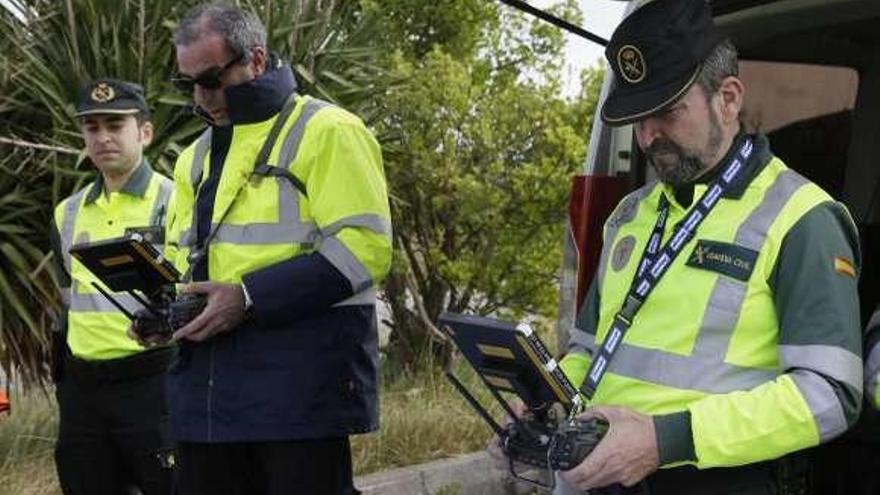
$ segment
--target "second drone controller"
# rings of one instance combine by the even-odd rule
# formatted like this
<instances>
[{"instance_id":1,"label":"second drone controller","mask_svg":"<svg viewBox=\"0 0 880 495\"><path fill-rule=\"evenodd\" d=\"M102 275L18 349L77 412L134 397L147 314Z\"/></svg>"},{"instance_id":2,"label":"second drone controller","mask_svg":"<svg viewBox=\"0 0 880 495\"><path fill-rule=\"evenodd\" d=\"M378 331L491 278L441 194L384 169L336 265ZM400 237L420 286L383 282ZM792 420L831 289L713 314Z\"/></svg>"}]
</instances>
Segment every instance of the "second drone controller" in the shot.
<instances>
[{"instance_id":1,"label":"second drone controller","mask_svg":"<svg viewBox=\"0 0 880 495\"><path fill-rule=\"evenodd\" d=\"M204 309L207 303L206 297L202 294L182 294L169 304L167 311L167 320L169 325L173 330L177 330L181 328L198 316Z\"/></svg>"},{"instance_id":2,"label":"second drone controller","mask_svg":"<svg viewBox=\"0 0 880 495\"><path fill-rule=\"evenodd\" d=\"M548 454L549 464L552 469L564 471L572 469L581 463L593 450L608 431L608 422L598 417L582 420L576 419L562 424L556 432Z\"/></svg>"}]
</instances>

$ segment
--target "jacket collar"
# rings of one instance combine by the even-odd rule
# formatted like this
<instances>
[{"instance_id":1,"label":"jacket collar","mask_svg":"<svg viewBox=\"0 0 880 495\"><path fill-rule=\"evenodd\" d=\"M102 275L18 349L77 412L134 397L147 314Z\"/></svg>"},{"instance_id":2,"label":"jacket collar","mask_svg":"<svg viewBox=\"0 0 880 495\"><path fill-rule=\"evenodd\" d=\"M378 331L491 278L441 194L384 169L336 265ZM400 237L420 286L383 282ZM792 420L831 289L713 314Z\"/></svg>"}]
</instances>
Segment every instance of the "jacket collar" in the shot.
<instances>
[{"instance_id":1,"label":"jacket collar","mask_svg":"<svg viewBox=\"0 0 880 495\"><path fill-rule=\"evenodd\" d=\"M154 173L147 159L144 157L139 165L120 190L120 191L129 195L141 198L145 196L153 174ZM85 199L85 204L90 204L96 201L104 192L103 175L99 173L92 185Z\"/></svg>"},{"instance_id":2,"label":"jacket collar","mask_svg":"<svg viewBox=\"0 0 880 495\"><path fill-rule=\"evenodd\" d=\"M289 95L297 90L297 84L291 67L274 54L269 57L266 71L258 77L250 81L234 86L228 87L224 89L227 105L227 111L232 125L247 124L265 121L280 112Z\"/></svg>"}]
</instances>

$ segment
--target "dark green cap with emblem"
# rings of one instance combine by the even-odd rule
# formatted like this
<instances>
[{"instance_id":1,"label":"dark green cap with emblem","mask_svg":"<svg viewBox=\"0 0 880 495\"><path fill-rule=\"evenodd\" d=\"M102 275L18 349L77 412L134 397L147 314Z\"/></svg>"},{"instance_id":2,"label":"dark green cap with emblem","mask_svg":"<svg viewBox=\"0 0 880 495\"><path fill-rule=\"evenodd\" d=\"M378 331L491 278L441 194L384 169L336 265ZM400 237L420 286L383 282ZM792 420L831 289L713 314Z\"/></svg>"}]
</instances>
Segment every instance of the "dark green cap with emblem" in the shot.
<instances>
[{"instance_id":1,"label":"dark green cap with emblem","mask_svg":"<svg viewBox=\"0 0 880 495\"><path fill-rule=\"evenodd\" d=\"M76 112L77 117L96 114L134 114L142 112L149 113L149 109L145 100L142 87L133 83L110 78L101 78L90 83L82 89L77 99Z\"/></svg>"},{"instance_id":2,"label":"dark green cap with emblem","mask_svg":"<svg viewBox=\"0 0 880 495\"><path fill-rule=\"evenodd\" d=\"M615 81L601 111L602 120L611 125L624 125L649 117L663 110L680 99L696 81L706 57L724 38L714 25L707 0L654 0L631 13L616 29L606 49L605 55L615 75Z\"/></svg>"}]
</instances>

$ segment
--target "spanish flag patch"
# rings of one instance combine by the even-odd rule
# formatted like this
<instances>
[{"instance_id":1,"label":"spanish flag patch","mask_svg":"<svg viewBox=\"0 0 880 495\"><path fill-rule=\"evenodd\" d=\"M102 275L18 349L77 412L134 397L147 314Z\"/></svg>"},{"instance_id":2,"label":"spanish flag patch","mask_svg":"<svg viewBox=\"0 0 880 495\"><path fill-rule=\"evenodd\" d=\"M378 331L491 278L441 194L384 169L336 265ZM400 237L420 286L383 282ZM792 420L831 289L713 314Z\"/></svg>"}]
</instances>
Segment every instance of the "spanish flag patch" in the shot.
<instances>
[{"instance_id":1,"label":"spanish flag patch","mask_svg":"<svg viewBox=\"0 0 880 495\"><path fill-rule=\"evenodd\" d=\"M843 275L847 275L853 278L856 278L856 271L854 266L850 260L846 258L837 256L838 257L834 257L834 270L838 273Z\"/></svg>"}]
</instances>

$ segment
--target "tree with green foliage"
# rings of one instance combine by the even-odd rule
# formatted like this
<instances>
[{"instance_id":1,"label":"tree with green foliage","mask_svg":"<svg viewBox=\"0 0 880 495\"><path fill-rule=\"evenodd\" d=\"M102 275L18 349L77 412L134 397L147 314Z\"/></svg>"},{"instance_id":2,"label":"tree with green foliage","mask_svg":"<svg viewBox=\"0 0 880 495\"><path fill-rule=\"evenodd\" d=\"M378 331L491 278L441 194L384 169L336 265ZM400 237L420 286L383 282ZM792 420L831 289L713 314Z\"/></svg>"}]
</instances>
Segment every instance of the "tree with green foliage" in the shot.
<instances>
[{"instance_id":1,"label":"tree with green foliage","mask_svg":"<svg viewBox=\"0 0 880 495\"><path fill-rule=\"evenodd\" d=\"M0 5L0 238L0 366L9 374L14 370L26 385L42 383L46 376L47 329L51 326L50 313L59 307L56 285L48 269L48 227L53 205L90 179L92 171L83 165L79 151L82 145L73 105L78 89L87 81L103 75L137 82L144 86L156 129L156 138L146 154L157 168L169 172L178 153L196 137L205 125L190 112L188 95L177 93L169 83L176 66L171 34L177 20L196 0L19 0L23 10L15 13ZM375 93L383 90L384 73L374 46L377 35L375 25L356 2L336 0L303 0L289 3L269 0L242 0L237 3L258 13L267 26L270 47L290 62L304 91L339 104L375 120Z\"/></svg>"},{"instance_id":2,"label":"tree with green foliage","mask_svg":"<svg viewBox=\"0 0 880 495\"><path fill-rule=\"evenodd\" d=\"M483 31L487 28L498 28L499 2L483 0L363 0L364 10L382 21L382 27L379 31L381 43L391 51L399 51L403 57L412 60L420 60L438 46L456 59L471 57L483 39Z\"/></svg>"},{"instance_id":3,"label":"tree with green foliage","mask_svg":"<svg viewBox=\"0 0 880 495\"><path fill-rule=\"evenodd\" d=\"M391 139L385 143L387 174L391 185L396 254L394 267L385 285L385 296L392 312L390 360L402 370L413 369L428 356L444 364L449 354L436 324L443 310L516 318L531 315L551 317L555 311L562 236L571 177L583 162L600 71L588 72L584 93L571 102L561 96L563 34L554 28L493 4L490 14L474 25L470 24L481 1L451 0L438 4L456 4L457 9L430 8L419 17L418 2L403 0L373 0L378 5L395 6L404 12L388 13L391 24L404 15L408 23L398 27L404 40L417 38L420 33L432 33L434 37L418 38L423 47L415 51L397 45L388 60L394 74L406 83L383 98L386 117L379 129ZM577 21L576 5L569 1L557 7L557 12ZM468 26L458 30L444 28L457 23Z\"/></svg>"}]
</instances>

